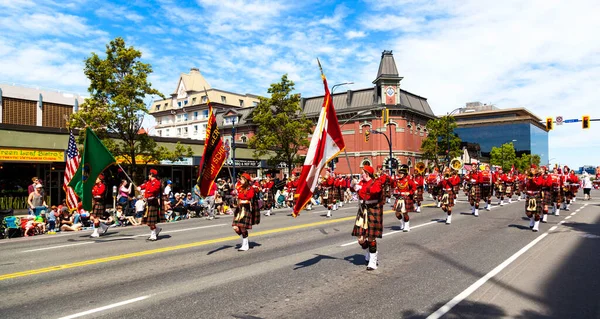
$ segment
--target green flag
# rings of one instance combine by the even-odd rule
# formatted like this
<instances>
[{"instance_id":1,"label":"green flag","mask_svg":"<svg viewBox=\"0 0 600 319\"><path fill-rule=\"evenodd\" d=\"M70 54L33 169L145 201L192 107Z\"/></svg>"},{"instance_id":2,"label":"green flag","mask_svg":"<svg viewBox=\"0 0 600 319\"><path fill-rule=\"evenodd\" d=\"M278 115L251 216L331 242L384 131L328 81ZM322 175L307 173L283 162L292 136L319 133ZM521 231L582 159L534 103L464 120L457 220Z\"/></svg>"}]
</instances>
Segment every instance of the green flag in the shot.
<instances>
[{"instance_id":1,"label":"green flag","mask_svg":"<svg viewBox=\"0 0 600 319\"><path fill-rule=\"evenodd\" d=\"M92 209L92 189L99 175L109 166L116 162L114 158L91 129L86 128L86 134L83 153L79 166L69 184L81 200L83 209L90 212Z\"/></svg>"}]
</instances>

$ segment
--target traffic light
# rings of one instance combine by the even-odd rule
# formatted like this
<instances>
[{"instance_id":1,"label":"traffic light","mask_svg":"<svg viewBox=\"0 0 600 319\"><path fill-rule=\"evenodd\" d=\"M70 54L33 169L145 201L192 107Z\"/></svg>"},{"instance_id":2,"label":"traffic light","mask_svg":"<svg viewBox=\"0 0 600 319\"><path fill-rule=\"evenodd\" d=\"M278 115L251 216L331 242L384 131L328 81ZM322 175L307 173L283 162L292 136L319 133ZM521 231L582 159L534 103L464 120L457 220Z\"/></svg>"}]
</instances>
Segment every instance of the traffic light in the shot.
<instances>
[{"instance_id":1,"label":"traffic light","mask_svg":"<svg viewBox=\"0 0 600 319\"><path fill-rule=\"evenodd\" d=\"M582 119L582 128L585 129L589 129L590 127L590 116L583 116Z\"/></svg>"},{"instance_id":2,"label":"traffic light","mask_svg":"<svg viewBox=\"0 0 600 319\"><path fill-rule=\"evenodd\" d=\"M548 117L546 120L546 129L549 131L553 129L553 119L552 117Z\"/></svg>"},{"instance_id":3,"label":"traffic light","mask_svg":"<svg viewBox=\"0 0 600 319\"><path fill-rule=\"evenodd\" d=\"M365 142L368 142L369 140L370 134L370 130L365 130Z\"/></svg>"},{"instance_id":4,"label":"traffic light","mask_svg":"<svg viewBox=\"0 0 600 319\"><path fill-rule=\"evenodd\" d=\"M386 108L382 110L382 121L383 125L387 125L389 122L389 109Z\"/></svg>"}]
</instances>

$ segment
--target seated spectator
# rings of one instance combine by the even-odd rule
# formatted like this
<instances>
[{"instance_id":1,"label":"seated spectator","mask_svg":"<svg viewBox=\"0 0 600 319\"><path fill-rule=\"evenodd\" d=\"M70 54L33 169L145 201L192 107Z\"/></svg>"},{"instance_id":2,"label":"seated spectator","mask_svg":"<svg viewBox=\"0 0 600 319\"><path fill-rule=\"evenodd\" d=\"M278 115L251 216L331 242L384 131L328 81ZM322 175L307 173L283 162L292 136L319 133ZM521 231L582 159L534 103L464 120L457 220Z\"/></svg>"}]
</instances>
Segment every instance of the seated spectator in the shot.
<instances>
[{"instance_id":1,"label":"seated spectator","mask_svg":"<svg viewBox=\"0 0 600 319\"><path fill-rule=\"evenodd\" d=\"M77 231L81 230L83 224L79 223L74 223L74 216L71 215L67 207L63 207L61 210L59 218L60 222L60 227L61 231Z\"/></svg>"},{"instance_id":2,"label":"seated spectator","mask_svg":"<svg viewBox=\"0 0 600 319\"><path fill-rule=\"evenodd\" d=\"M188 211L192 211L194 212L194 216L199 216L202 210L202 208L199 203L195 196L194 197L192 193L188 193L186 199L184 200L185 206ZM190 217L188 213L188 218Z\"/></svg>"},{"instance_id":3,"label":"seated spectator","mask_svg":"<svg viewBox=\"0 0 600 319\"><path fill-rule=\"evenodd\" d=\"M183 216L187 215L187 210L185 207L185 205L182 194L176 193L175 196L175 201L174 199L175 204L173 206L173 210L176 214L176 217L174 217L170 218L175 220L175 221L179 219Z\"/></svg>"},{"instance_id":4,"label":"seated spectator","mask_svg":"<svg viewBox=\"0 0 600 319\"><path fill-rule=\"evenodd\" d=\"M224 204L223 197L218 193L216 193L215 196L215 207L218 215L224 214L224 212L223 208Z\"/></svg>"},{"instance_id":5,"label":"seated spectator","mask_svg":"<svg viewBox=\"0 0 600 319\"><path fill-rule=\"evenodd\" d=\"M117 205L117 208L115 213L116 215L117 221L119 222L120 226L126 226L127 220L127 216L126 218L124 211L123 213L123 208L121 205Z\"/></svg>"},{"instance_id":6,"label":"seated spectator","mask_svg":"<svg viewBox=\"0 0 600 319\"><path fill-rule=\"evenodd\" d=\"M27 218L27 222L26 220L24 227L23 225L24 232L24 236L27 237L32 236L30 235L35 235L35 217L32 215L28 215Z\"/></svg>"},{"instance_id":7,"label":"seated spectator","mask_svg":"<svg viewBox=\"0 0 600 319\"><path fill-rule=\"evenodd\" d=\"M146 203L143 197L143 195L138 195L137 199L134 205L135 205L135 210L136 212L135 217L137 224L141 224L142 217L144 216L146 209Z\"/></svg>"},{"instance_id":8,"label":"seated spectator","mask_svg":"<svg viewBox=\"0 0 600 319\"><path fill-rule=\"evenodd\" d=\"M55 234L56 222L58 214L58 209L57 207L53 205L47 215L48 225L48 234Z\"/></svg>"}]
</instances>

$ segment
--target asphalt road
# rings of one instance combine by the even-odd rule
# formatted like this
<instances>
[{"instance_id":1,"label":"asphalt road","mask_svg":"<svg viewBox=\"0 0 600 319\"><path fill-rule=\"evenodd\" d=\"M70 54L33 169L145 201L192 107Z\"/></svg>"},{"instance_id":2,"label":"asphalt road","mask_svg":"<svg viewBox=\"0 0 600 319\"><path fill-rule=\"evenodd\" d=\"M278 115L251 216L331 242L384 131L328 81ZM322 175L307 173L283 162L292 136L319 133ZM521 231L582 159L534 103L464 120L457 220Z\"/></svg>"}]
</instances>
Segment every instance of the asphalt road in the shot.
<instances>
[{"instance_id":1,"label":"asphalt road","mask_svg":"<svg viewBox=\"0 0 600 319\"><path fill-rule=\"evenodd\" d=\"M250 251L237 252L240 240L231 229L231 216L213 220L195 219L164 225L158 241L148 242L148 227L111 228L106 235L96 240L89 238L90 232L84 232L0 240L0 317L7 318L350 318L537 318L600 318L600 200L578 201L559 216L550 216L548 224L542 224L538 233L531 232L524 217L524 201L480 211L480 217L473 217L463 195L455 208L452 225L444 225L444 213L436 207L424 207L422 212L411 214L411 232L399 232L399 222L388 207L384 219L385 236L378 241L380 268L368 273L364 264L364 252L350 235L356 212L356 204L348 205L335 212L333 218L327 220L323 207L311 212L305 211L296 219L290 217L291 210L278 210L274 216L266 217L250 233ZM591 194L600 199L600 191Z\"/></svg>"}]
</instances>

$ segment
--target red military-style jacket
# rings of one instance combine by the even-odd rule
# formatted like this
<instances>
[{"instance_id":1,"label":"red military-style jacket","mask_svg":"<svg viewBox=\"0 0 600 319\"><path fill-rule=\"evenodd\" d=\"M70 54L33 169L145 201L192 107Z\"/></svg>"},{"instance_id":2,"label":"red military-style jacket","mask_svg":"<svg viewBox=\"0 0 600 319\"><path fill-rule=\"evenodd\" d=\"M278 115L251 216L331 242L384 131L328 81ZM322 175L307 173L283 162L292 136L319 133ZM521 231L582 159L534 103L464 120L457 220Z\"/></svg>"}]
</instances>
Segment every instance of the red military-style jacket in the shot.
<instances>
[{"instance_id":1,"label":"red military-style jacket","mask_svg":"<svg viewBox=\"0 0 600 319\"><path fill-rule=\"evenodd\" d=\"M266 191L268 191L274 187L274 182L272 181L267 181L263 186L263 190Z\"/></svg>"},{"instance_id":2,"label":"red military-style jacket","mask_svg":"<svg viewBox=\"0 0 600 319\"><path fill-rule=\"evenodd\" d=\"M361 180L358 185L358 189L357 193L360 200L368 201L373 200L380 200L382 191L382 187L381 182L377 179L370 179L369 181L365 181Z\"/></svg>"},{"instance_id":3,"label":"red military-style jacket","mask_svg":"<svg viewBox=\"0 0 600 319\"><path fill-rule=\"evenodd\" d=\"M556 189L560 189L564 185L563 181L564 179L562 175L556 174L552 173L554 174L550 174L551 182L552 187Z\"/></svg>"},{"instance_id":4,"label":"red military-style jacket","mask_svg":"<svg viewBox=\"0 0 600 319\"><path fill-rule=\"evenodd\" d=\"M104 194L106 190L106 187L104 183L100 182L95 184L94 185L92 189L92 194L93 198L99 199L103 199L104 198Z\"/></svg>"},{"instance_id":5,"label":"red military-style jacket","mask_svg":"<svg viewBox=\"0 0 600 319\"><path fill-rule=\"evenodd\" d=\"M423 188L424 186L424 177L421 175L416 175L413 179L414 182L417 188Z\"/></svg>"},{"instance_id":6,"label":"red military-style jacket","mask_svg":"<svg viewBox=\"0 0 600 319\"><path fill-rule=\"evenodd\" d=\"M151 179L139 186L141 190L142 189L145 190L144 195L145 198L156 198L160 197L160 191L161 185L159 180L155 178L156 179Z\"/></svg>"},{"instance_id":7,"label":"red military-style jacket","mask_svg":"<svg viewBox=\"0 0 600 319\"><path fill-rule=\"evenodd\" d=\"M251 200L254 196L254 191L253 187L243 187L239 184L235 186L238 194L238 200L243 201L241 200L247 201Z\"/></svg>"},{"instance_id":8,"label":"red military-style jacket","mask_svg":"<svg viewBox=\"0 0 600 319\"><path fill-rule=\"evenodd\" d=\"M452 186L456 186L460 185L461 181L461 178L457 175L452 175L454 176L450 176L448 180L449 180L452 185Z\"/></svg>"},{"instance_id":9,"label":"red military-style jacket","mask_svg":"<svg viewBox=\"0 0 600 319\"><path fill-rule=\"evenodd\" d=\"M322 187L328 188L333 187L335 183L335 179L334 178L330 176L330 177L324 179L321 185L322 185Z\"/></svg>"},{"instance_id":10,"label":"red military-style jacket","mask_svg":"<svg viewBox=\"0 0 600 319\"><path fill-rule=\"evenodd\" d=\"M410 177L406 176L403 178L397 178L395 181L393 186L399 194L405 196L409 195L413 195L416 190L416 185Z\"/></svg>"}]
</instances>

